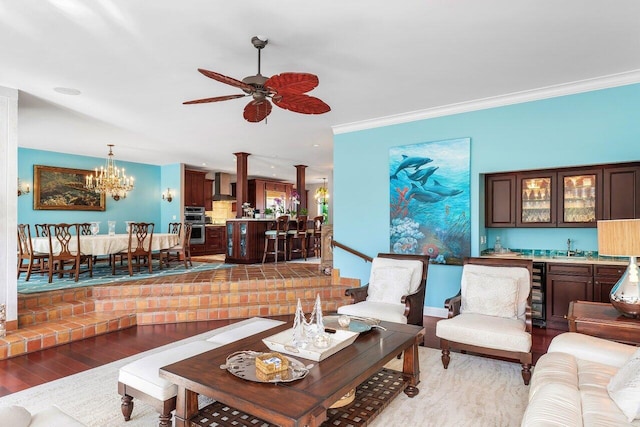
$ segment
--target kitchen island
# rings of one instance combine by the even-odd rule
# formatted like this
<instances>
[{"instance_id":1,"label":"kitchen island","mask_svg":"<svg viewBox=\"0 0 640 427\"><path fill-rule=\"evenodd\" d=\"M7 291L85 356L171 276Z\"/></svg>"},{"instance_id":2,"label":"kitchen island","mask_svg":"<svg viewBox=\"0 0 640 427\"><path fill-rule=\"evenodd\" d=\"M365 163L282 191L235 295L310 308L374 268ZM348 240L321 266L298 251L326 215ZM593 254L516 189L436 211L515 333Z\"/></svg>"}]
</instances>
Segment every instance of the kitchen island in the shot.
<instances>
[{"instance_id":1,"label":"kitchen island","mask_svg":"<svg viewBox=\"0 0 640 427\"><path fill-rule=\"evenodd\" d=\"M275 219L241 218L235 219L228 219L226 223L226 251L225 262L229 263L246 264L261 263L263 255L265 239L265 232L275 223Z\"/></svg>"}]
</instances>

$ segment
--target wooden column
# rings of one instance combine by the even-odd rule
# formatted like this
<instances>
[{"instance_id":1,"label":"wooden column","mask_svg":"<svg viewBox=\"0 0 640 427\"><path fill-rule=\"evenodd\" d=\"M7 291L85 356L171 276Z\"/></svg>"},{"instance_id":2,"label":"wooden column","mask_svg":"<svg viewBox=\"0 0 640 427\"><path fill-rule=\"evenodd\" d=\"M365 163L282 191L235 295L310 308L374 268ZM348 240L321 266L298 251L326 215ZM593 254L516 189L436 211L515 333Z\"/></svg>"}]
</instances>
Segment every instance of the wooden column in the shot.
<instances>
[{"instance_id":1,"label":"wooden column","mask_svg":"<svg viewBox=\"0 0 640 427\"><path fill-rule=\"evenodd\" d=\"M242 208L242 204L248 201L248 160L249 153L239 152L234 154L237 158L237 164L236 199L236 218L242 218L243 214Z\"/></svg>"},{"instance_id":2,"label":"wooden column","mask_svg":"<svg viewBox=\"0 0 640 427\"><path fill-rule=\"evenodd\" d=\"M305 177L305 173L306 165L295 165L297 173L296 178L296 190L299 195L300 199L300 204L298 207L298 213L302 209L307 209L307 197Z\"/></svg>"}]
</instances>

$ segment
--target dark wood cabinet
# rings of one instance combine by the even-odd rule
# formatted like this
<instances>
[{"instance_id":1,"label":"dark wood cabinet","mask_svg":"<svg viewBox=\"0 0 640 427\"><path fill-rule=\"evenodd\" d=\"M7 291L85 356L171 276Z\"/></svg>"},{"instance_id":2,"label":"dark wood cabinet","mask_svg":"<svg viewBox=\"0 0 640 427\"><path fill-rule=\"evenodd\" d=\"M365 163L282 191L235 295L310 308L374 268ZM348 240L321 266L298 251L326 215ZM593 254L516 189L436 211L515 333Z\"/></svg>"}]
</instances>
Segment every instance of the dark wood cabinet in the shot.
<instances>
[{"instance_id":1,"label":"dark wood cabinet","mask_svg":"<svg viewBox=\"0 0 640 427\"><path fill-rule=\"evenodd\" d=\"M209 179L205 179L204 190L204 201L205 211L209 211L213 210L213 190L214 192L213 186L214 180Z\"/></svg>"},{"instance_id":2,"label":"dark wood cabinet","mask_svg":"<svg viewBox=\"0 0 640 427\"><path fill-rule=\"evenodd\" d=\"M568 330L568 325L566 317L569 307L569 303L574 300L593 301L593 266L589 264L547 263L546 292L546 325L550 328L562 330Z\"/></svg>"},{"instance_id":3,"label":"dark wood cabinet","mask_svg":"<svg viewBox=\"0 0 640 427\"><path fill-rule=\"evenodd\" d=\"M557 222L556 184L557 178L557 173L550 171L537 171L533 172L525 172L517 174L516 208L516 227L555 227Z\"/></svg>"},{"instance_id":4,"label":"dark wood cabinet","mask_svg":"<svg viewBox=\"0 0 640 427\"><path fill-rule=\"evenodd\" d=\"M226 253L225 262L230 263L248 264L261 263L263 254L265 238L265 233L274 220L265 220L237 219L235 220L228 220L226 224Z\"/></svg>"},{"instance_id":5,"label":"dark wood cabinet","mask_svg":"<svg viewBox=\"0 0 640 427\"><path fill-rule=\"evenodd\" d=\"M189 170L185 170L184 195L184 206L193 206L204 207L205 205L204 193L205 185L205 177L206 173L204 172Z\"/></svg>"},{"instance_id":6,"label":"dark wood cabinet","mask_svg":"<svg viewBox=\"0 0 640 427\"><path fill-rule=\"evenodd\" d=\"M563 228L578 227L588 227L595 228L599 219L621 219L640 218L640 163L627 163L615 165L600 165L531 171L521 171L485 175L485 227L503 228L514 227L559 227Z\"/></svg>"},{"instance_id":7,"label":"dark wood cabinet","mask_svg":"<svg viewBox=\"0 0 640 427\"><path fill-rule=\"evenodd\" d=\"M627 219L640 218L640 165L634 164L610 166L604 167L603 176L603 210L602 219Z\"/></svg>"},{"instance_id":8,"label":"dark wood cabinet","mask_svg":"<svg viewBox=\"0 0 640 427\"><path fill-rule=\"evenodd\" d=\"M613 287L617 282L625 271L627 267L622 265L621 266L611 265L594 265L594 297L593 301L598 302L608 303L610 300L609 296Z\"/></svg>"},{"instance_id":9,"label":"dark wood cabinet","mask_svg":"<svg viewBox=\"0 0 640 427\"><path fill-rule=\"evenodd\" d=\"M485 176L485 192L486 196L485 215L485 219L486 227L514 227L516 224L516 174L494 174Z\"/></svg>"},{"instance_id":10,"label":"dark wood cabinet","mask_svg":"<svg viewBox=\"0 0 640 427\"><path fill-rule=\"evenodd\" d=\"M264 213L264 208L270 208L274 197L284 198L285 203L291 196L293 188L293 184L284 182L258 179L252 179L248 181L248 200L249 204Z\"/></svg>"},{"instance_id":11,"label":"dark wood cabinet","mask_svg":"<svg viewBox=\"0 0 640 427\"><path fill-rule=\"evenodd\" d=\"M226 250L226 239L225 226L219 225L221 226L206 226L206 230L205 245L207 254L224 254Z\"/></svg>"}]
</instances>

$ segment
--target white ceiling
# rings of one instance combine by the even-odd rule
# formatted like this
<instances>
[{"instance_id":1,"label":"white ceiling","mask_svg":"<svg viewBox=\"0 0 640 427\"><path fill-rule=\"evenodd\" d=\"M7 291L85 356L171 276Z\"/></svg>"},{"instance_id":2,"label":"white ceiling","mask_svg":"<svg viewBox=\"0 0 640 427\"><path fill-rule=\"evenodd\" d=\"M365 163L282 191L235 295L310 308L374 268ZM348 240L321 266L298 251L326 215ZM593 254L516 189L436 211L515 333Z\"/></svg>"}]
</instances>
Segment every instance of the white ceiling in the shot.
<instances>
[{"instance_id":1,"label":"white ceiling","mask_svg":"<svg viewBox=\"0 0 640 427\"><path fill-rule=\"evenodd\" d=\"M180 162L217 171L235 172L234 152L249 152L249 175L295 180L295 164L307 164L307 183L315 183L331 175L334 126L633 71L640 70L640 0L485 0L320 0L224 0L0 0L0 86L19 89L18 146L100 157L107 155L107 144L115 144L115 159L162 165ZM274 107L267 124L246 122L241 115L249 98L186 106L181 102L194 99L241 93L238 89L202 76L196 68L206 68L237 79L257 73L257 53L249 40L255 35L267 35L270 43L262 52L262 74L268 76L289 70L317 74L321 84L309 94L327 102L333 110L323 115L302 115ZM80 96L63 95L53 90L57 87L79 89Z\"/></svg>"}]
</instances>

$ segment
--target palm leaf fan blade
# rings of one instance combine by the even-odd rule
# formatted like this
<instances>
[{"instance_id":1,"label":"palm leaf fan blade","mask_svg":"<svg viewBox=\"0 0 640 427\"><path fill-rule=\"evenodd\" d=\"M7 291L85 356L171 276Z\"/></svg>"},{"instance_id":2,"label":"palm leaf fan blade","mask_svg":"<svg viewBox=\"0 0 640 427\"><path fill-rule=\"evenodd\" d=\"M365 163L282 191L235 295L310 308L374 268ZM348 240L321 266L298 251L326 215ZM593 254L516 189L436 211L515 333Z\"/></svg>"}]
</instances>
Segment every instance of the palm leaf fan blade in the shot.
<instances>
[{"instance_id":1,"label":"palm leaf fan blade","mask_svg":"<svg viewBox=\"0 0 640 427\"><path fill-rule=\"evenodd\" d=\"M304 114L322 114L330 111L331 109L329 105L328 105L318 98L303 94L285 94L279 95L273 97L274 104L281 108L291 111Z\"/></svg>"}]
</instances>

